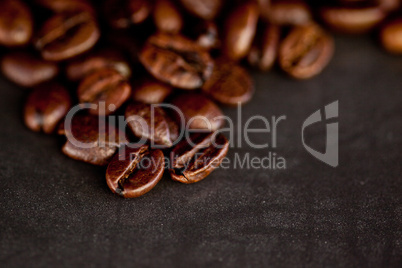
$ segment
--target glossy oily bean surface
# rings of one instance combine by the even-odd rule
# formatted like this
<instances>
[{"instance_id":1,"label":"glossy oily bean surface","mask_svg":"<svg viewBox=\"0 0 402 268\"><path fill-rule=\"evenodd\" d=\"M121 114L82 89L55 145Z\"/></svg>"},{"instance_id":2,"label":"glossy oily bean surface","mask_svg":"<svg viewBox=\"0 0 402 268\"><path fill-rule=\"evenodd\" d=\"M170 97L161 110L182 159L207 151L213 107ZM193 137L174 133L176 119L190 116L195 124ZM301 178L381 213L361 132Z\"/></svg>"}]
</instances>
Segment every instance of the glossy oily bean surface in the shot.
<instances>
[{"instance_id":1,"label":"glossy oily bean surface","mask_svg":"<svg viewBox=\"0 0 402 268\"><path fill-rule=\"evenodd\" d=\"M164 170L164 156L161 150L149 150L147 145L137 148L123 147L121 151L113 158L108 166L106 173L106 181L112 192L126 198L135 198L143 195L155 187L162 177Z\"/></svg>"},{"instance_id":2,"label":"glossy oily bean surface","mask_svg":"<svg viewBox=\"0 0 402 268\"><path fill-rule=\"evenodd\" d=\"M1 69L4 75L9 79L15 83L21 86L26 87L32 87L39 84L52 79L57 75L59 71L59 67L54 63L43 60L30 53L21 51L17 51L15 52L11 52L4 56L1 61Z\"/></svg>"},{"instance_id":3,"label":"glossy oily bean surface","mask_svg":"<svg viewBox=\"0 0 402 268\"><path fill-rule=\"evenodd\" d=\"M321 72L327 65L332 57L334 49L333 39L317 25L313 24L309 25L295 27L282 42L280 46L279 57L279 62L282 69L294 78L303 79L311 78Z\"/></svg>"},{"instance_id":4,"label":"glossy oily bean surface","mask_svg":"<svg viewBox=\"0 0 402 268\"><path fill-rule=\"evenodd\" d=\"M259 14L258 5L253 2L248 2L239 6L234 9L226 20L224 28L225 34L223 41L222 53L228 58L234 60L239 60L247 55L251 47L254 36L255 36Z\"/></svg>"},{"instance_id":5,"label":"glossy oily bean surface","mask_svg":"<svg viewBox=\"0 0 402 268\"><path fill-rule=\"evenodd\" d=\"M66 135L67 140L62 149L63 153L73 159L100 166L107 165L117 150L118 147L128 142L125 136L124 132L117 130L112 124L108 124L103 118L91 115L76 115L72 118L66 118L67 123L62 124L58 131L59 134Z\"/></svg>"},{"instance_id":6,"label":"glossy oily bean surface","mask_svg":"<svg viewBox=\"0 0 402 268\"><path fill-rule=\"evenodd\" d=\"M43 58L50 61L59 61L71 58L85 52L93 47L100 37L100 33L96 22L91 14L87 12L79 12L77 13L64 13L55 15L45 22L39 33L35 43L36 48L41 52Z\"/></svg>"},{"instance_id":7,"label":"glossy oily bean surface","mask_svg":"<svg viewBox=\"0 0 402 268\"><path fill-rule=\"evenodd\" d=\"M213 68L213 61L207 52L200 47L194 42L184 37L177 35L158 34L149 38L140 55L140 59L145 67L154 77L175 87L186 89L195 89L201 87L205 81L209 78Z\"/></svg>"},{"instance_id":8,"label":"glossy oily bean surface","mask_svg":"<svg viewBox=\"0 0 402 268\"><path fill-rule=\"evenodd\" d=\"M251 78L247 71L236 63L226 59L220 59L215 62L214 70L209 80L204 85L202 89L203 91L217 101L223 104L230 105L244 104L252 98L254 91L254 86Z\"/></svg>"},{"instance_id":9,"label":"glossy oily bean surface","mask_svg":"<svg viewBox=\"0 0 402 268\"><path fill-rule=\"evenodd\" d=\"M392 21L391 21L383 26L380 32L380 39L383 46L386 50L392 53L398 54L402 54L402 18L400 18Z\"/></svg>"},{"instance_id":10,"label":"glossy oily bean surface","mask_svg":"<svg viewBox=\"0 0 402 268\"><path fill-rule=\"evenodd\" d=\"M181 112L181 116L176 113L174 115L177 123L181 125L183 119L188 129L195 129L211 131L215 131L221 127L224 122L222 118L223 114L219 107L213 102L208 98L202 94L196 93L189 93L185 94L181 94L172 100L172 104L176 106Z\"/></svg>"},{"instance_id":11,"label":"glossy oily bean surface","mask_svg":"<svg viewBox=\"0 0 402 268\"><path fill-rule=\"evenodd\" d=\"M187 184L195 183L201 181L220 165L221 162L228 152L229 145L229 141L221 134L209 133L211 134L195 134L190 136L189 140L184 140L177 145L170 154L170 158L172 162L172 166L169 171L172 179L179 182Z\"/></svg>"},{"instance_id":12,"label":"glossy oily bean surface","mask_svg":"<svg viewBox=\"0 0 402 268\"><path fill-rule=\"evenodd\" d=\"M173 3L169 0L157 0L155 4L153 14L154 22L156 26L159 31L168 33L175 34L180 32L183 26L183 19L179 11Z\"/></svg>"},{"instance_id":13,"label":"glossy oily bean surface","mask_svg":"<svg viewBox=\"0 0 402 268\"><path fill-rule=\"evenodd\" d=\"M148 140L154 145L160 145L163 147L171 147L178 137L179 133L179 129L177 124L170 118L162 108L142 103L131 103L126 109L125 116L129 126L133 133L139 138L143 139Z\"/></svg>"},{"instance_id":14,"label":"glossy oily bean surface","mask_svg":"<svg viewBox=\"0 0 402 268\"><path fill-rule=\"evenodd\" d=\"M180 0L183 5L188 11L197 16L203 19L207 20L211 20L216 17L220 10L223 4L223 0Z\"/></svg>"},{"instance_id":15,"label":"glossy oily bean surface","mask_svg":"<svg viewBox=\"0 0 402 268\"><path fill-rule=\"evenodd\" d=\"M102 69L93 73L84 79L80 84L77 92L80 103L90 103L96 105L96 109L89 109L90 113L96 115L107 115L114 112L116 110L131 96L131 87L126 80L120 73L113 69ZM106 109L102 109L103 106Z\"/></svg>"},{"instance_id":16,"label":"glossy oily bean surface","mask_svg":"<svg viewBox=\"0 0 402 268\"><path fill-rule=\"evenodd\" d=\"M164 83L155 80L155 79L148 78L144 79L136 85L134 86L133 91L133 100L149 104L154 104L161 103L172 93L173 89L172 87Z\"/></svg>"},{"instance_id":17,"label":"glossy oily bean surface","mask_svg":"<svg viewBox=\"0 0 402 268\"><path fill-rule=\"evenodd\" d=\"M25 45L29 42L32 36L33 28L33 21L31 12L28 7L25 3L19 0L2 0L0 3L0 45L9 46L9 47Z\"/></svg>"},{"instance_id":18,"label":"glossy oily bean surface","mask_svg":"<svg viewBox=\"0 0 402 268\"><path fill-rule=\"evenodd\" d=\"M71 100L68 91L62 86L54 82L50 82L41 85L34 89L30 93L25 104L24 113L24 120L27 127L34 131L42 131L45 133L49 134L53 133L60 121L62 120L69 110L71 106Z\"/></svg>"}]
</instances>

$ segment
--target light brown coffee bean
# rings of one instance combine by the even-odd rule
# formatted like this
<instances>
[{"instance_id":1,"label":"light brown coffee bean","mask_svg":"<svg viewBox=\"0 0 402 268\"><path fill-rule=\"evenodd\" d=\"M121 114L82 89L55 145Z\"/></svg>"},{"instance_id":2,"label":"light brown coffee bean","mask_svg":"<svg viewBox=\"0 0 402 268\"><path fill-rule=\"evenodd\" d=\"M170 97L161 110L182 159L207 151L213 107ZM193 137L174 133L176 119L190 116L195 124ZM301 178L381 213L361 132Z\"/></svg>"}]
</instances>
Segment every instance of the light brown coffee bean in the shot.
<instances>
[{"instance_id":1,"label":"light brown coffee bean","mask_svg":"<svg viewBox=\"0 0 402 268\"><path fill-rule=\"evenodd\" d=\"M49 134L53 133L60 121L62 120L69 110L71 106L71 99L67 90L62 86L54 82L50 82L41 85L36 88L30 93L25 105L24 112L24 120L27 127L34 131L42 131L45 133Z\"/></svg>"},{"instance_id":2,"label":"light brown coffee bean","mask_svg":"<svg viewBox=\"0 0 402 268\"><path fill-rule=\"evenodd\" d=\"M52 79L58 74L59 70L57 64L43 60L33 54L27 52L21 51L14 51L16 52L11 52L4 56L1 61L1 69L4 75L9 79L15 83L21 86L26 87L32 87L39 84Z\"/></svg>"},{"instance_id":3,"label":"light brown coffee bean","mask_svg":"<svg viewBox=\"0 0 402 268\"><path fill-rule=\"evenodd\" d=\"M173 92L173 88L168 85L150 78L146 78L133 87L133 99L138 102L141 102L149 104L156 104L161 103Z\"/></svg>"},{"instance_id":4,"label":"light brown coffee bean","mask_svg":"<svg viewBox=\"0 0 402 268\"><path fill-rule=\"evenodd\" d=\"M44 59L51 61L59 61L68 59L83 53L92 48L98 40L100 36L100 33L96 22L91 14L86 12L80 12L78 13L66 13L58 14L46 21L40 31L37 39L35 43L36 48L41 52Z\"/></svg>"},{"instance_id":5,"label":"light brown coffee bean","mask_svg":"<svg viewBox=\"0 0 402 268\"><path fill-rule=\"evenodd\" d=\"M120 107L131 96L131 87L124 77L120 73L113 69L102 69L93 73L84 79L80 84L77 92L80 103L87 103L96 104L98 108L89 110L90 113L96 115L107 115L113 112ZM101 109L101 104L104 103L105 110Z\"/></svg>"},{"instance_id":6,"label":"light brown coffee bean","mask_svg":"<svg viewBox=\"0 0 402 268\"><path fill-rule=\"evenodd\" d=\"M251 47L253 39L255 35L259 13L257 4L253 2L247 2L239 6L234 9L226 20L224 28L225 30L225 35L223 41L222 53L228 58L234 60L239 60L247 55Z\"/></svg>"},{"instance_id":7,"label":"light brown coffee bean","mask_svg":"<svg viewBox=\"0 0 402 268\"><path fill-rule=\"evenodd\" d=\"M112 192L126 198L135 198L143 195L153 189L163 176L164 170L164 156L161 150L148 150L148 146L145 145L138 148L123 147L117 155L113 158L108 166L106 173L106 181Z\"/></svg>"},{"instance_id":8,"label":"light brown coffee bean","mask_svg":"<svg viewBox=\"0 0 402 268\"><path fill-rule=\"evenodd\" d=\"M182 114L174 114L177 123L181 125L183 119L186 124L187 128L190 129L206 130L211 132L217 130L222 127L224 122L223 118L223 113L216 104L209 99L203 95L198 93L186 93L178 96L172 100L172 104L179 108Z\"/></svg>"},{"instance_id":9,"label":"light brown coffee bean","mask_svg":"<svg viewBox=\"0 0 402 268\"><path fill-rule=\"evenodd\" d=\"M383 47L388 51L392 53L398 54L402 54L402 18L392 20L383 26L380 32L380 40L382 44Z\"/></svg>"},{"instance_id":10,"label":"light brown coffee bean","mask_svg":"<svg viewBox=\"0 0 402 268\"><path fill-rule=\"evenodd\" d=\"M217 101L223 104L232 105L243 104L251 100L254 92L254 86L251 78L247 71L235 63L224 58L221 58L215 62L214 70L209 80L203 86L203 91Z\"/></svg>"},{"instance_id":11,"label":"light brown coffee bean","mask_svg":"<svg viewBox=\"0 0 402 268\"><path fill-rule=\"evenodd\" d=\"M311 24L312 25L299 26L295 27L281 43L279 53L279 61L281 68L291 76L298 79L305 79L313 77L322 71L327 65L332 57L334 49L333 39L317 25Z\"/></svg>"},{"instance_id":12,"label":"light brown coffee bean","mask_svg":"<svg viewBox=\"0 0 402 268\"><path fill-rule=\"evenodd\" d=\"M157 0L154 9L153 14L154 22L156 26L159 31L174 34L176 34L180 32L183 26L183 19L181 15L175 5L169 0Z\"/></svg>"},{"instance_id":13,"label":"light brown coffee bean","mask_svg":"<svg viewBox=\"0 0 402 268\"><path fill-rule=\"evenodd\" d=\"M179 182L187 184L195 183L200 181L207 177L211 172L217 169L229 150L229 141L221 134L213 133L203 134L193 134L188 140L184 140L175 147L171 153L171 157L172 167L169 169L172 179Z\"/></svg>"}]
</instances>

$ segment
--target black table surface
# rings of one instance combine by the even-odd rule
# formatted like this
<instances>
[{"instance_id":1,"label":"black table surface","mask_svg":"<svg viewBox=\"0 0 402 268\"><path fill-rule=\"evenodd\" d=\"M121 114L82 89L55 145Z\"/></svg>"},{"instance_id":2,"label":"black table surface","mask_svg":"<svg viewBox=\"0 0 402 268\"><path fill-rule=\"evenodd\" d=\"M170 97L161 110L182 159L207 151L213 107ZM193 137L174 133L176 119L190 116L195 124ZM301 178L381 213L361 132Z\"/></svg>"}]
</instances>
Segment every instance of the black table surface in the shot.
<instances>
[{"instance_id":1,"label":"black table surface","mask_svg":"<svg viewBox=\"0 0 402 268\"><path fill-rule=\"evenodd\" d=\"M202 182L192 185L185 185L171 181L167 175L149 194L137 199L125 200L111 193L105 182L105 169L69 159L60 152L62 142L56 137L30 132L24 125L22 119L22 105L27 92L0 78L0 140L0 267L106 266L207 267L306 267L402 267L402 206L401 202L402 160L402 58L385 53L368 37L336 37L336 50L334 59L321 75L308 81L298 81L290 79L278 71L267 73L253 73L256 83L255 99L243 107L242 122L235 122L235 128L252 115L262 115L266 117L286 115L287 119L278 125L277 149L254 149L247 145L231 148L228 156L232 161L236 156L263 157L270 151L286 159L286 170L234 168L218 170ZM339 101L339 167L333 168L312 157L304 148L301 141L301 127L305 119L315 111L334 101ZM325 124L319 124L306 132L308 143L319 148L325 145ZM270 134L251 134L252 141L256 143L270 142ZM237 109L224 107L224 112L232 118L237 118Z\"/></svg>"}]
</instances>

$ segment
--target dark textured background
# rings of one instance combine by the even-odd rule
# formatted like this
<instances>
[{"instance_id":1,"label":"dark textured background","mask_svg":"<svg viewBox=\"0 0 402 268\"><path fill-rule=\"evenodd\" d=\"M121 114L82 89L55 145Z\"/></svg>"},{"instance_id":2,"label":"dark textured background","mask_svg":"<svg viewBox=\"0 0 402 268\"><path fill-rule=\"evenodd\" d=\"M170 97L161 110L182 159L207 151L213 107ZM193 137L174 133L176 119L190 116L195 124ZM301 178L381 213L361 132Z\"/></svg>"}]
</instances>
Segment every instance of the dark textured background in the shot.
<instances>
[{"instance_id":1,"label":"dark textured background","mask_svg":"<svg viewBox=\"0 0 402 268\"><path fill-rule=\"evenodd\" d=\"M103 169L69 159L60 152L61 141L56 138L30 132L23 126L21 113L25 92L1 78L0 95L0 134L1 140L0 163L0 267L56 266L135 266L139 265L184 267L199 266L277 267L282 266L397 267L402 265L402 207L401 203L402 161L402 58L383 53L369 38L337 37L335 57L327 69L319 77L303 82L292 80L277 72L255 75L257 91L253 101L243 108L243 119L255 114L267 116L287 115L287 120L279 125L278 149L272 150L287 159L287 170L218 170L205 180L195 185L183 185L172 181L166 176L148 195L132 200L124 200L110 193L105 182ZM340 103L340 164L338 168L332 168L315 159L303 149L300 130L303 121L313 112L336 100ZM324 144L325 126L316 125L307 132L309 144L318 148ZM235 153L264 157L268 151L244 147L231 149L229 156L232 160ZM252 141L259 142L269 141L270 135L255 134ZM228 115L235 117L236 109L224 109Z\"/></svg>"}]
</instances>

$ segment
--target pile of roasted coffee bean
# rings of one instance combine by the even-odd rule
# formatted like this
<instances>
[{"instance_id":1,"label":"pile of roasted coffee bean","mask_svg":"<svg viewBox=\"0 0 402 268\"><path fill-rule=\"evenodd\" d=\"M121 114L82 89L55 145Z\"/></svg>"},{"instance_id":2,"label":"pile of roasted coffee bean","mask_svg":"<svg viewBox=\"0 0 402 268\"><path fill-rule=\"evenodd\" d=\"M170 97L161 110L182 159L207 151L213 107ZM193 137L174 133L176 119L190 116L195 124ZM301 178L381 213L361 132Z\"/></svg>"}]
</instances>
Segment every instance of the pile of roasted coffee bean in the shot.
<instances>
[{"instance_id":1,"label":"pile of roasted coffee bean","mask_svg":"<svg viewBox=\"0 0 402 268\"><path fill-rule=\"evenodd\" d=\"M252 98L254 90L253 82L248 72L241 64L267 72L277 65L285 74L297 79L308 79L320 73L330 61L334 50L334 40L325 28L344 33L358 34L373 32L387 51L402 54L402 16L400 0L350 0L312 1L290 0L281 1L259 0L122 0L92 1L88 0L0 0L0 38L1 70L6 78L29 90L24 110L24 122L30 130L67 136L62 152L69 157L96 165L107 166L106 181L112 191L124 197L137 197L151 190L167 169L173 180L188 184L202 180L218 167L228 150L229 142L219 131L223 125L223 115L216 102L223 105L244 104ZM177 107L179 112L152 106L161 103L169 103ZM129 131L121 128L116 119L122 117L127 123ZM68 114L77 103L80 111L68 120ZM192 134L183 139L182 132ZM166 158L172 160L166 166Z\"/></svg>"}]
</instances>

